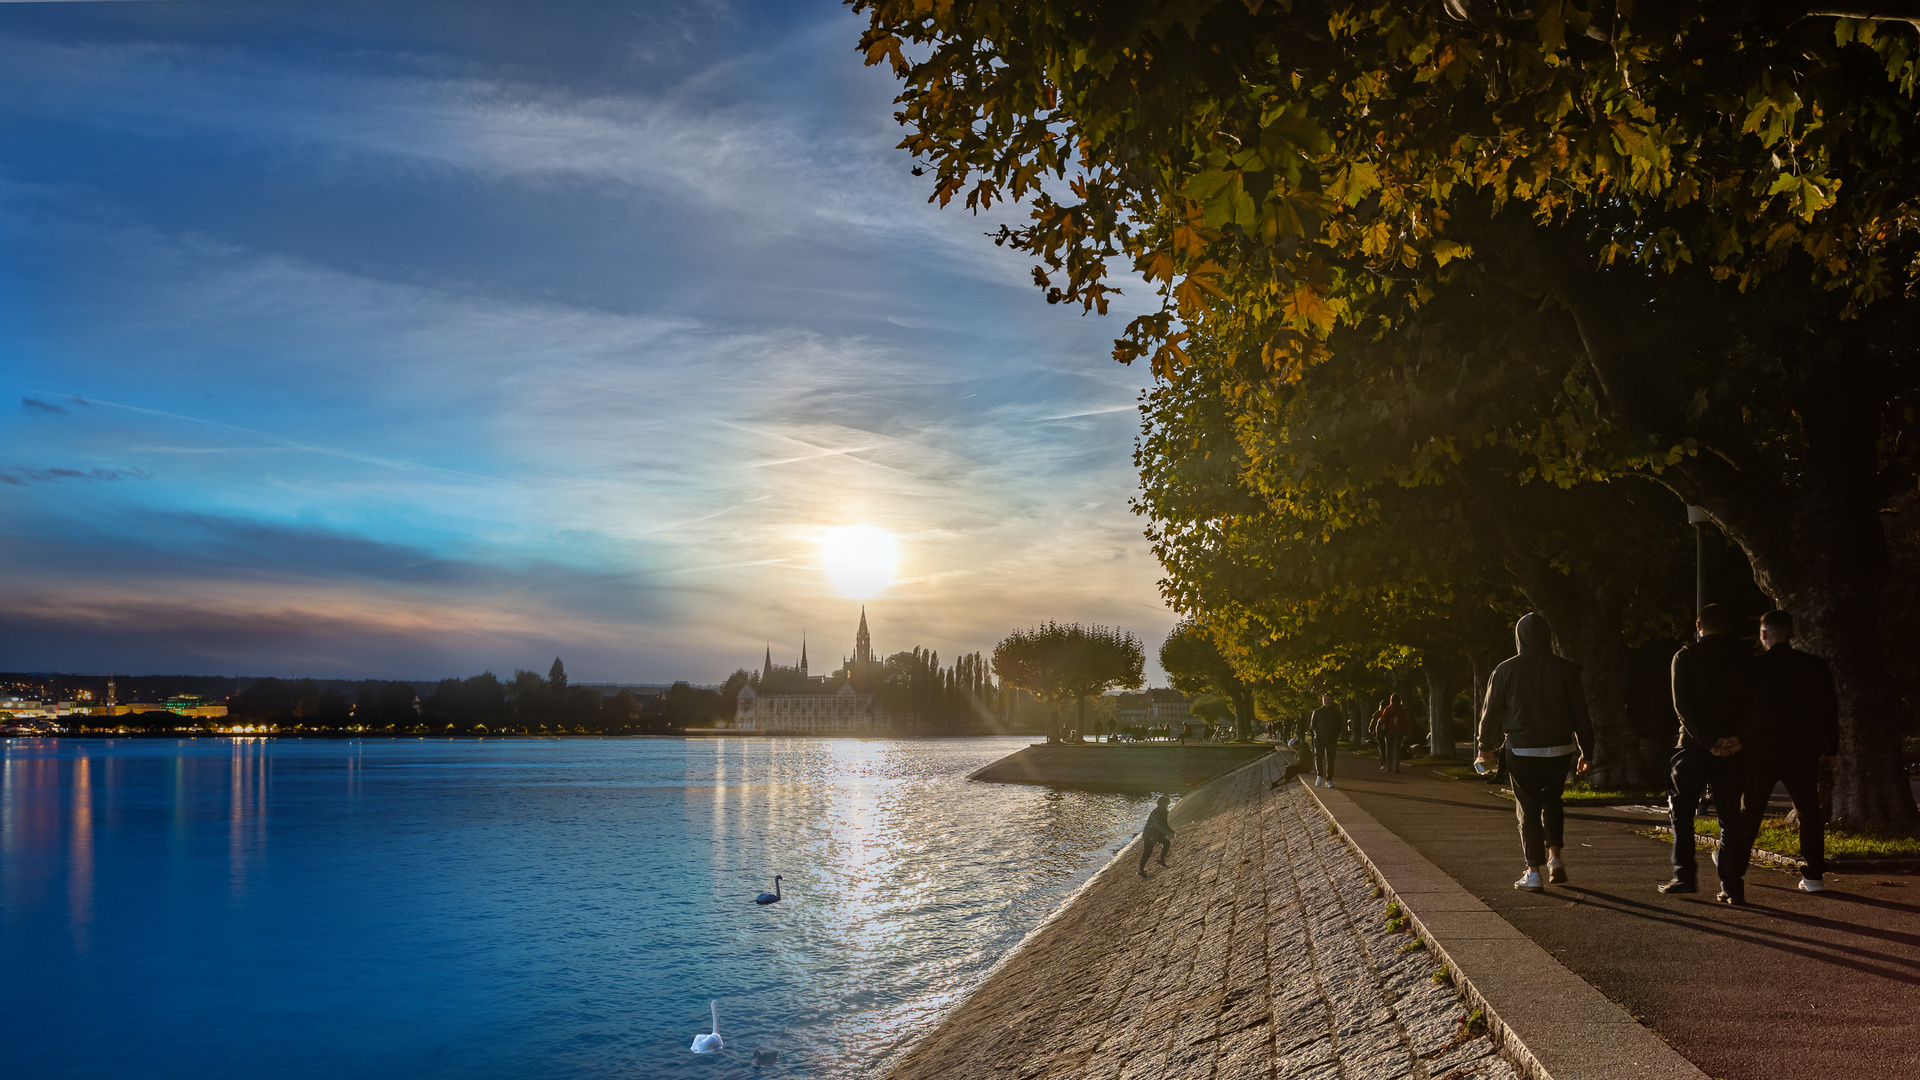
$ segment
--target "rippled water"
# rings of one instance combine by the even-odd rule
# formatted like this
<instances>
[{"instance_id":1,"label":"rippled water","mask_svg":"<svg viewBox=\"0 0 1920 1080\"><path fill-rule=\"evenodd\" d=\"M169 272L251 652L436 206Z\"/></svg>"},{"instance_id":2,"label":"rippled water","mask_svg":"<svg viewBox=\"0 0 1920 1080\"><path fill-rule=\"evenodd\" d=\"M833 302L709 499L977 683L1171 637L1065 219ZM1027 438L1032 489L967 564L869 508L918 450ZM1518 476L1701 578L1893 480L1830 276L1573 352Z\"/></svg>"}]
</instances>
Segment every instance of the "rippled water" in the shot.
<instances>
[{"instance_id":1,"label":"rippled water","mask_svg":"<svg viewBox=\"0 0 1920 1080\"><path fill-rule=\"evenodd\" d=\"M0 741L0 1071L10 1077L857 1077L882 1064L958 998L1136 830L1150 806L1138 797L970 783L964 775L1026 740L713 739L709 740L268 741ZM700 1058L687 1052L716 998L728 1053ZM750 903L780 872L786 899L764 908ZM756 1069L752 1050L777 1052L779 1063Z\"/></svg>"}]
</instances>

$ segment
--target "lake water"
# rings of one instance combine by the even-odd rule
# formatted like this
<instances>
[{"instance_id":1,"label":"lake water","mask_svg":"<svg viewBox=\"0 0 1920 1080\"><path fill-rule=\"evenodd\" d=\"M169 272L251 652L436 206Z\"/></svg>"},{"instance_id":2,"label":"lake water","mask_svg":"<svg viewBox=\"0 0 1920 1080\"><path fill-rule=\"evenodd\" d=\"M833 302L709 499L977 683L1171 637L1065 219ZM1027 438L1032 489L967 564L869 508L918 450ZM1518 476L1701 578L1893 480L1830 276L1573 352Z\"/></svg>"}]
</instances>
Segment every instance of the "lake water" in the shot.
<instances>
[{"instance_id":1,"label":"lake water","mask_svg":"<svg viewBox=\"0 0 1920 1080\"><path fill-rule=\"evenodd\" d=\"M514 1077L860 1077L883 1064L962 996L1133 834L1151 806L1146 799L966 782L966 773L1027 743L1025 739L395 740L11 740L0 744L0 1074L27 1077ZM717 998L726 1054L689 1054ZM784 901L762 908L750 900L784 874ZM779 1063L755 1067L753 1050L775 1051Z\"/></svg>"}]
</instances>

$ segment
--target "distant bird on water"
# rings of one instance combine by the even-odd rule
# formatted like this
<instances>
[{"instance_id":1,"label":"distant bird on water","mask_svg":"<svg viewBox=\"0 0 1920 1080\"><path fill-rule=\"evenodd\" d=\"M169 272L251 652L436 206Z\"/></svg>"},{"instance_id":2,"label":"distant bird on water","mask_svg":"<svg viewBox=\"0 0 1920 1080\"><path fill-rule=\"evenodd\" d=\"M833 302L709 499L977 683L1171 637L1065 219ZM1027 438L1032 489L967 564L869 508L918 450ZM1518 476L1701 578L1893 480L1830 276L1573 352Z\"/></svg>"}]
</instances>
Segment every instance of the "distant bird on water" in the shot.
<instances>
[{"instance_id":1,"label":"distant bird on water","mask_svg":"<svg viewBox=\"0 0 1920 1080\"><path fill-rule=\"evenodd\" d=\"M782 875L775 875L775 891L771 893L761 893L754 900L755 904L766 905L778 902L782 899L781 890Z\"/></svg>"},{"instance_id":2,"label":"distant bird on water","mask_svg":"<svg viewBox=\"0 0 1920 1080\"><path fill-rule=\"evenodd\" d=\"M721 1051L724 1047L722 1038L717 1029L717 1000L709 1003L712 1011L712 1021L713 1031L709 1034L696 1035L692 1041L690 1049L693 1054L708 1054Z\"/></svg>"}]
</instances>

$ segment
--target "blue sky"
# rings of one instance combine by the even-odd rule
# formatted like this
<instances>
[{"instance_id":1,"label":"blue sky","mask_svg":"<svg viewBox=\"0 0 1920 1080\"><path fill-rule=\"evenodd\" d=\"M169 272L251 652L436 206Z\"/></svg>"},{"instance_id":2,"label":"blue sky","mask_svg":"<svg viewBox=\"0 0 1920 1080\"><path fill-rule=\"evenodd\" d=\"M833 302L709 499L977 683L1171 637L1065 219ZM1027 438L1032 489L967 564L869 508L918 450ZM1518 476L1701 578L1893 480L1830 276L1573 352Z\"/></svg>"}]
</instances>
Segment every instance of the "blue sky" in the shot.
<instances>
[{"instance_id":1,"label":"blue sky","mask_svg":"<svg viewBox=\"0 0 1920 1080\"><path fill-rule=\"evenodd\" d=\"M1129 507L1135 398L1149 376L1107 356L1127 308L1101 319L1046 306L1020 262L982 236L1002 220L932 207L896 143L890 74L860 65L857 18L833 2L758 3L0 3L0 591L0 669L430 678L566 662L575 679L717 681L733 668L795 653L804 629L816 662L848 652L860 602L828 586L817 546L827 528L873 525L900 537L900 582L867 604L878 648L988 649L1008 628L1050 618L1119 624L1155 646L1173 621L1154 590L1158 571Z\"/></svg>"}]
</instances>

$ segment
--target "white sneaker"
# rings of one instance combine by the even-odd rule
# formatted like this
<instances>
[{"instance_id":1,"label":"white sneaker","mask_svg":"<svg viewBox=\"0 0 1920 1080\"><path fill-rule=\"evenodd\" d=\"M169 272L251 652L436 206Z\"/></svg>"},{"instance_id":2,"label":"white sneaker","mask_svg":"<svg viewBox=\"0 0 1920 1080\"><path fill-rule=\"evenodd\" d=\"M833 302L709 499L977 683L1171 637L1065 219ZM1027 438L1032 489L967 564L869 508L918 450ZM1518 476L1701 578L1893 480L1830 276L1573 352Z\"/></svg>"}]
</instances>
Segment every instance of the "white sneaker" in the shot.
<instances>
[{"instance_id":1,"label":"white sneaker","mask_svg":"<svg viewBox=\"0 0 1920 1080\"><path fill-rule=\"evenodd\" d=\"M1563 862L1558 858L1550 858L1547 864L1547 880L1553 884L1565 884L1568 879Z\"/></svg>"},{"instance_id":2,"label":"white sneaker","mask_svg":"<svg viewBox=\"0 0 1920 1080\"><path fill-rule=\"evenodd\" d=\"M1329 778L1325 783L1326 788L1334 788L1334 782Z\"/></svg>"},{"instance_id":3,"label":"white sneaker","mask_svg":"<svg viewBox=\"0 0 1920 1080\"><path fill-rule=\"evenodd\" d=\"M1524 891L1537 892L1543 891L1543 885L1541 875L1530 867L1513 885L1515 889Z\"/></svg>"},{"instance_id":4,"label":"white sneaker","mask_svg":"<svg viewBox=\"0 0 1920 1080\"><path fill-rule=\"evenodd\" d=\"M1817 893L1826 891L1822 879L1803 877L1799 884L1799 890L1808 893Z\"/></svg>"}]
</instances>

